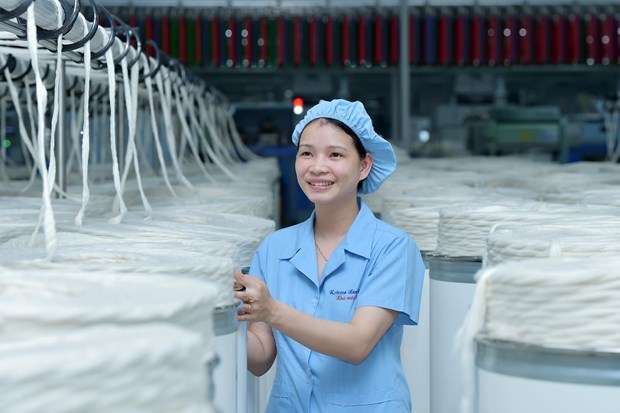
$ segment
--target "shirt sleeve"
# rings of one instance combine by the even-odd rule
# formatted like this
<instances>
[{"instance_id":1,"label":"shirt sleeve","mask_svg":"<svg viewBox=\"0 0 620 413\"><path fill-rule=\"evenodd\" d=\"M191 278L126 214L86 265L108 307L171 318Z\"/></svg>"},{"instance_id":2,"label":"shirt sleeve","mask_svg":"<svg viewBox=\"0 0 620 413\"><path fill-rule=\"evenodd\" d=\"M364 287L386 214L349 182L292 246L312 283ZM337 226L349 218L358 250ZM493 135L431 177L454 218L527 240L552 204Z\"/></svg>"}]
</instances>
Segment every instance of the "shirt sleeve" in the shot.
<instances>
[{"instance_id":1,"label":"shirt sleeve","mask_svg":"<svg viewBox=\"0 0 620 413\"><path fill-rule=\"evenodd\" d=\"M425 268L419 249L410 237L405 234L396 238L371 256L373 268L362 284L358 297L357 306L373 306L385 308L400 312L395 322L397 324L418 324L418 319Z\"/></svg>"}]
</instances>

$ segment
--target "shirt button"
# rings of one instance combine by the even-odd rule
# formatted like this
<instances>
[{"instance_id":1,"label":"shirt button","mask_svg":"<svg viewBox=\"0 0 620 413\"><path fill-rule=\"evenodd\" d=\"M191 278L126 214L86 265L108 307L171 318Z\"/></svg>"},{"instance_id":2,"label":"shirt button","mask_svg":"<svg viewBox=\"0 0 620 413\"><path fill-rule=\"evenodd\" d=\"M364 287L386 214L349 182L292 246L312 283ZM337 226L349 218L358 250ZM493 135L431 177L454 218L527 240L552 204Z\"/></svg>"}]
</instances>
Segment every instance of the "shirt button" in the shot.
<instances>
[{"instance_id":1,"label":"shirt button","mask_svg":"<svg viewBox=\"0 0 620 413\"><path fill-rule=\"evenodd\" d=\"M316 298L312 299L311 302L312 304L316 304L318 303L318 299Z\"/></svg>"}]
</instances>

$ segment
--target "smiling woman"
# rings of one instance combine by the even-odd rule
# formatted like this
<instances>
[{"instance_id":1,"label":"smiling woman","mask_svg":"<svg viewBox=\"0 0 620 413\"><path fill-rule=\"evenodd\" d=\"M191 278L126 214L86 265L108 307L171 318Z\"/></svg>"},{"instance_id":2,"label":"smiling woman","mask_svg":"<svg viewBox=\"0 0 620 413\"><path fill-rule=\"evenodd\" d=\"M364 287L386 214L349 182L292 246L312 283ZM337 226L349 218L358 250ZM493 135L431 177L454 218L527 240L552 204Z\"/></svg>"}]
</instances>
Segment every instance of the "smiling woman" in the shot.
<instances>
[{"instance_id":1,"label":"smiling woman","mask_svg":"<svg viewBox=\"0 0 620 413\"><path fill-rule=\"evenodd\" d=\"M396 158L390 143L376 133L362 103L338 99L322 102L310 109L295 129L292 139L298 148L295 165L298 183L315 208L309 219L302 223L276 231L268 236L254 255L248 276L236 272L235 281L245 287L245 291L234 293L236 297L246 302L238 316L239 320L250 321L247 346L248 369L257 376L268 371L278 355L276 375L266 412L323 412L390 413L411 411L411 399L399 355L404 325L417 323L425 267L417 245L405 232L377 219L359 195L376 191L396 168Z\"/></svg>"},{"instance_id":2,"label":"smiling woman","mask_svg":"<svg viewBox=\"0 0 620 413\"><path fill-rule=\"evenodd\" d=\"M311 202L324 204L330 202L345 201L356 203L355 195L370 172L373 162L373 156L365 151L361 152L356 148L355 141L360 142L358 138L348 133L334 121L321 118L309 123L303 133L299 145L295 166L298 182L303 191Z\"/></svg>"}]
</instances>

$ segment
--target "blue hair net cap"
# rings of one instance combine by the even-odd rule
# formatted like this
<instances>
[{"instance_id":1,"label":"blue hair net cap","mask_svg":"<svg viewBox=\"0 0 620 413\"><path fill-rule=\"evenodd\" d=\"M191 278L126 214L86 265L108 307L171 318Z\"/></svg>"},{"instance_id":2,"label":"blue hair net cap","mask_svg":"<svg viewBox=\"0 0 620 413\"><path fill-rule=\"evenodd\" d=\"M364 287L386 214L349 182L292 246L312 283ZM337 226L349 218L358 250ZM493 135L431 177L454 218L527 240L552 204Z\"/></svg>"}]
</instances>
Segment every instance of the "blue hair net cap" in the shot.
<instances>
[{"instance_id":1,"label":"blue hair net cap","mask_svg":"<svg viewBox=\"0 0 620 413\"><path fill-rule=\"evenodd\" d=\"M397 161L391 144L375 132L371 119L360 101L352 102L342 99L336 99L331 101L322 100L308 111L305 116L295 127L292 137L293 144L298 145L300 137L305 127L311 122L320 118L326 118L338 120L347 125L357 136L366 150L373 155L374 163L368 176L364 181L359 192L366 194L376 191L381 185L396 169Z\"/></svg>"}]
</instances>

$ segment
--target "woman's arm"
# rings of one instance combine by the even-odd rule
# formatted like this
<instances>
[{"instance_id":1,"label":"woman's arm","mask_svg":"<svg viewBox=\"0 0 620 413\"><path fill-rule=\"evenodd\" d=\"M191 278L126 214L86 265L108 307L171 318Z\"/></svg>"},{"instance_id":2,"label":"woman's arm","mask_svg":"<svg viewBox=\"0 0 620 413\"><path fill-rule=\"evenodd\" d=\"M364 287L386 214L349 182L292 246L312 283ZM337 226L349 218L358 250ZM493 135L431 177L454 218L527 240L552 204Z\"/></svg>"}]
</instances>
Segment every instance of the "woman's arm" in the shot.
<instances>
[{"instance_id":1,"label":"woman's arm","mask_svg":"<svg viewBox=\"0 0 620 413\"><path fill-rule=\"evenodd\" d=\"M247 363L249 371L256 376L261 376L269 370L275 360L277 352L274 338L271 327L267 324L263 322L253 322L249 324L247 340Z\"/></svg>"},{"instance_id":2,"label":"woman's arm","mask_svg":"<svg viewBox=\"0 0 620 413\"><path fill-rule=\"evenodd\" d=\"M350 322L346 323L320 319L295 309L271 297L267 288L263 281L256 277L235 272L235 281L245 286L245 291L235 292L235 296L245 302L252 296L252 304L243 304L238 316L238 320L259 321L278 330L312 350L356 364L362 363L397 317L398 312L384 308L367 306L358 308L355 312Z\"/></svg>"},{"instance_id":3,"label":"woman's arm","mask_svg":"<svg viewBox=\"0 0 620 413\"><path fill-rule=\"evenodd\" d=\"M281 302L274 300L274 309L269 321L272 326L310 349L356 364L361 364L397 317L398 313L384 308L367 306L358 308L355 312L350 322L346 323L320 319L295 309Z\"/></svg>"}]
</instances>

